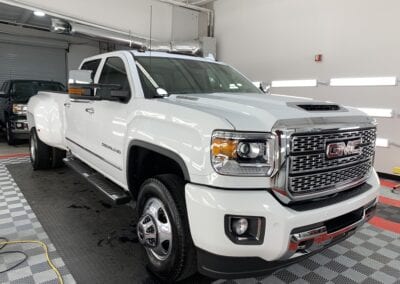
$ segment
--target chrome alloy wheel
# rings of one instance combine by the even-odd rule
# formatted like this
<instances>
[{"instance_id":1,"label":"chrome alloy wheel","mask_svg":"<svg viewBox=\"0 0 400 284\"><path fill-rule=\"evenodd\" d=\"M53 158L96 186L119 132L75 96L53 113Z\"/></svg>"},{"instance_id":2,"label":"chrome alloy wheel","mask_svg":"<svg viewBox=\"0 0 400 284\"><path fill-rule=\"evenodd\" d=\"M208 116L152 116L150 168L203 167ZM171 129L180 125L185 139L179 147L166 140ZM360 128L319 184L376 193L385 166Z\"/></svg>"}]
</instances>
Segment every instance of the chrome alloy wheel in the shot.
<instances>
[{"instance_id":1,"label":"chrome alloy wheel","mask_svg":"<svg viewBox=\"0 0 400 284\"><path fill-rule=\"evenodd\" d=\"M173 239L171 224L164 205L160 199L154 197L147 200L141 217L137 226L138 237L140 242L146 249L147 253L149 253L159 260L164 260L168 258L171 252L172 246L172 237Z\"/></svg>"}]
</instances>

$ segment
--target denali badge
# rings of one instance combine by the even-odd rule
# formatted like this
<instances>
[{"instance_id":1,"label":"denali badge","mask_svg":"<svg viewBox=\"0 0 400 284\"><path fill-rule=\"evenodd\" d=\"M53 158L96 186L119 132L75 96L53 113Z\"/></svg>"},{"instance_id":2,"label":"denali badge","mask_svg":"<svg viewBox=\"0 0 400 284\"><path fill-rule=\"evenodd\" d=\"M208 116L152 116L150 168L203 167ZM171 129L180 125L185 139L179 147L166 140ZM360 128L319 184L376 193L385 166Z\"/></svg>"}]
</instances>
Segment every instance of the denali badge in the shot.
<instances>
[{"instance_id":1,"label":"denali badge","mask_svg":"<svg viewBox=\"0 0 400 284\"><path fill-rule=\"evenodd\" d=\"M326 149L326 154L327 158L337 158L345 156L362 154L361 153L361 148L359 147L361 143L361 138L358 139L345 142L336 142L327 144Z\"/></svg>"}]
</instances>

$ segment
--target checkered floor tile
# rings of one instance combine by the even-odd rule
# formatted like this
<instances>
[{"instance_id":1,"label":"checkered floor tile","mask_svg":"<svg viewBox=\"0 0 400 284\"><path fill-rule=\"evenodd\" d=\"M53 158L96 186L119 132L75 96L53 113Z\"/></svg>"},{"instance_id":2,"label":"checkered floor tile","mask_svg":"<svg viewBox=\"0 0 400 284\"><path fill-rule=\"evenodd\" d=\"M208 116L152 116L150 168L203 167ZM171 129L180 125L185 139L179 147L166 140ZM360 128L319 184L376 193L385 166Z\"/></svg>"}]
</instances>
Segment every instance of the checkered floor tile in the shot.
<instances>
[{"instance_id":1,"label":"checkered floor tile","mask_svg":"<svg viewBox=\"0 0 400 284\"><path fill-rule=\"evenodd\" d=\"M6 168L6 164L15 164L23 162L27 162L29 158L15 158L11 159L0 159L0 237L4 237L10 240L36 240L44 242L49 247L49 256L62 275L65 284L74 283L75 282L47 235L21 192ZM37 283L58 283L56 273L49 267L42 248L35 244L18 244L16 245L8 245L0 251L2 252L13 251L23 251L28 255L28 259L23 263L11 271L4 273L0 273L0 283L22 284ZM18 262L24 257L21 254L15 253L6 254L0 255L0 271L5 270Z\"/></svg>"},{"instance_id":2,"label":"checkered floor tile","mask_svg":"<svg viewBox=\"0 0 400 284\"><path fill-rule=\"evenodd\" d=\"M400 224L400 209L396 207L384 204L378 204L377 209L377 213L376 211L377 216L381 217L387 220L398 223Z\"/></svg>"},{"instance_id":3,"label":"checkered floor tile","mask_svg":"<svg viewBox=\"0 0 400 284\"><path fill-rule=\"evenodd\" d=\"M400 284L400 235L386 231L381 230L371 225L367 224L353 236L347 240L303 261L278 271L271 276L252 279L247 279L232 281L226 281L220 280L214 283L277 283L350 283L382 283L386 284L393 283Z\"/></svg>"},{"instance_id":4,"label":"checkered floor tile","mask_svg":"<svg viewBox=\"0 0 400 284\"><path fill-rule=\"evenodd\" d=\"M367 224L353 236L347 240L305 260L281 270L267 277L227 281L219 280L213 283L361 283L380 283L389 284L393 283L400 284L400 235L374 227L374 226ZM41 240L49 245L51 258L62 273L65 283L76 283L55 249L21 192L6 168L5 164L27 162L28 158L0 160L0 235L12 239L30 239ZM1 250L23 250L30 256L28 260L16 269L7 273L0 274L0 283L56 283L56 277L54 273L48 266L41 249L33 245L18 245ZM19 260L20 255L0 257L0 271ZM380 204L379 209L380 214L400 216L400 209Z\"/></svg>"}]
</instances>

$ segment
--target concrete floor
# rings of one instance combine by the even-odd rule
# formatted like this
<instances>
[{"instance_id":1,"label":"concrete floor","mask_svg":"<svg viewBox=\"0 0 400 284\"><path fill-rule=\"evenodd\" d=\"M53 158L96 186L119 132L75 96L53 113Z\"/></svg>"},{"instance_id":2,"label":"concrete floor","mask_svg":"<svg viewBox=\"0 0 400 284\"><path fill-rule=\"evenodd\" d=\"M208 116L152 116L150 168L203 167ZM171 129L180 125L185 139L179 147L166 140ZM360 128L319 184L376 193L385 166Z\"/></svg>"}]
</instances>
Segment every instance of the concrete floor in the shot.
<instances>
[{"instance_id":1,"label":"concrete floor","mask_svg":"<svg viewBox=\"0 0 400 284\"><path fill-rule=\"evenodd\" d=\"M10 155L15 154L24 153L28 153L29 149L28 151L29 144L28 146L28 141L23 140L19 141L17 145L13 146L8 145L3 135L1 135L0 138L0 156Z\"/></svg>"}]
</instances>

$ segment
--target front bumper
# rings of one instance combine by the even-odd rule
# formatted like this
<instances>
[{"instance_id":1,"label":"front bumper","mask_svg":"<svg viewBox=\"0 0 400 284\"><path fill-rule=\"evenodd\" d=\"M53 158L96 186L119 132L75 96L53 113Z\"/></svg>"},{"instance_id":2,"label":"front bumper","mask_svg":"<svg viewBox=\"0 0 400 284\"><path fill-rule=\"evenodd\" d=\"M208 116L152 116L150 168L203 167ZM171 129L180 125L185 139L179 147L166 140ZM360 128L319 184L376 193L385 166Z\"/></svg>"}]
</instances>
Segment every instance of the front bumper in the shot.
<instances>
[{"instance_id":1,"label":"front bumper","mask_svg":"<svg viewBox=\"0 0 400 284\"><path fill-rule=\"evenodd\" d=\"M11 132L14 134L15 138L22 139L28 139L29 137L29 132L28 123L26 119L10 119Z\"/></svg>"},{"instance_id":2,"label":"front bumper","mask_svg":"<svg viewBox=\"0 0 400 284\"><path fill-rule=\"evenodd\" d=\"M235 278L266 274L311 255L348 237L371 216L372 212L367 208L373 208L377 199L379 182L375 171L365 184L366 188L361 193L336 203L321 207L310 208L310 204L306 210L295 209L282 205L268 192L261 190L222 190L191 184L186 185L186 199L190 229L195 246L199 249L198 259L199 269L202 273L212 277L221 278ZM265 231L263 242L258 245L246 245L233 243L226 234L224 228L224 215L253 216L265 217L266 222ZM321 227L329 220L335 220L339 217L354 212L362 212L362 218L350 224L345 224L333 231L314 230ZM238 262L243 265L221 265L221 260L225 263ZM313 241L310 242L310 235Z\"/></svg>"}]
</instances>

